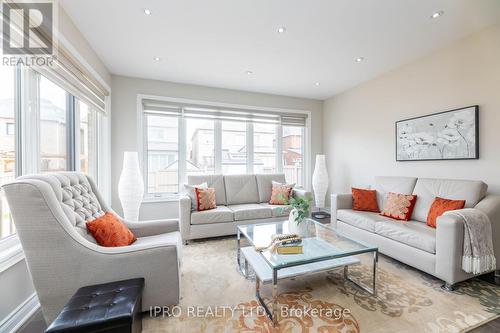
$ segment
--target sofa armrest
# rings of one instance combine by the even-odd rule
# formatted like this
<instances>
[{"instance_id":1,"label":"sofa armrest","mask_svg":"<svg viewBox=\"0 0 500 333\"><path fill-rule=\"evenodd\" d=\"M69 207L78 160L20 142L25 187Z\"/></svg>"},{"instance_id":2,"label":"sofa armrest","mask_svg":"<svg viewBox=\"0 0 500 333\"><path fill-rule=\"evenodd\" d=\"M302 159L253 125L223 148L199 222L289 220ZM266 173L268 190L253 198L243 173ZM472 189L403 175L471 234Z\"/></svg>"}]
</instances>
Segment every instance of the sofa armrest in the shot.
<instances>
[{"instance_id":1,"label":"sofa armrest","mask_svg":"<svg viewBox=\"0 0 500 333\"><path fill-rule=\"evenodd\" d=\"M486 214L489 218L491 223L492 236L494 252L497 259L497 270L500 270L500 195L488 195L474 207Z\"/></svg>"},{"instance_id":2,"label":"sofa armrest","mask_svg":"<svg viewBox=\"0 0 500 333\"><path fill-rule=\"evenodd\" d=\"M144 237L177 231L180 231L179 227L179 223L178 219L166 219L164 220L157 220L135 221L123 220L136 237Z\"/></svg>"},{"instance_id":3,"label":"sofa armrest","mask_svg":"<svg viewBox=\"0 0 500 333\"><path fill-rule=\"evenodd\" d=\"M336 223L337 219L337 210L340 209L352 209L352 194L332 194L331 197L331 219L332 223Z\"/></svg>"},{"instance_id":4,"label":"sofa armrest","mask_svg":"<svg viewBox=\"0 0 500 333\"><path fill-rule=\"evenodd\" d=\"M450 213L446 213L437 218L436 239L436 276L450 284L453 284L473 275L469 274L462 270L463 243L464 235L464 223L463 218L456 214Z\"/></svg>"},{"instance_id":5,"label":"sofa armrest","mask_svg":"<svg viewBox=\"0 0 500 333\"><path fill-rule=\"evenodd\" d=\"M312 193L309 191L303 189L299 189L295 188L292 191L292 197L299 198L313 199L312 198Z\"/></svg>"},{"instance_id":6,"label":"sofa armrest","mask_svg":"<svg viewBox=\"0 0 500 333\"><path fill-rule=\"evenodd\" d=\"M191 223L191 199L187 196L182 196L179 200L179 222L181 234L183 241L185 242L189 239Z\"/></svg>"}]
</instances>

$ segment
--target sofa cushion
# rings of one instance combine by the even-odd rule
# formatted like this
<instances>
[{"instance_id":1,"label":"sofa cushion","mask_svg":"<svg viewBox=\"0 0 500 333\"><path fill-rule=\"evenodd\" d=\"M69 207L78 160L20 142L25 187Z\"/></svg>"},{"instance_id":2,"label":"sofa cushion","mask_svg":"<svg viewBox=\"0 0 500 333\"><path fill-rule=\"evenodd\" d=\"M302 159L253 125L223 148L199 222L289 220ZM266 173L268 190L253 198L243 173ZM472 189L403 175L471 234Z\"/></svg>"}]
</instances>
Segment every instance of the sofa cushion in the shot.
<instances>
[{"instance_id":1,"label":"sofa cushion","mask_svg":"<svg viewBox=\"0 0 500 333\"><path fill-rule=\"evenodd\" d=\"M466 200L465 208L471 208L477 205L477 203L483 199L486 194L487 189L487 185L481 181L467 180L432 179L425 178L419 178L413 191L418 197L413 214L412 219L422 222L426 222L430 208L436 197L454 200Z\"/></svg>"},{"instance_id":2,"label":"sofa cushion","mask_svg":"<svg viewBox=\"0 0 500 333\"><path fill-rule=\"evenodd\" d=\"M387 198L387 194L390 192L404 194L412 194L417 178L413 177L401 177L383 176L375 177L375 184L373 187L377 192L377 201L379 209L384 209Z\"/></svg>"},{"instance_id":3,"label":"sofa cushion","mask_svg":"<svg viewBox=\"0 0 500 333\"><path fill-rule=\"evenodd\" d=\"M286 184L280 183L273 181L272 184L272 191L271 198L269 202L270 204L277 205L285 205L288 201L290 198L292 194L293 188L296 184Z\"/></svg>"},{"instance_id":4,"label":"sofa cushion","mask_svg":"<svg viewBox=\"0 0 500 333\"><path fill-rule=\"evenodd\" d=\"M413 195L401 194L389 192L387 198L386 203L380 214L384 216L399 220L408 221L411 217L417 200L417 196Z\"/></svg>"},{"instance_id":5,"label":"sofa cushion","mask_svg":"<svg viewBox=\"0 0 500 333\"><path fill-rule=\"evenodd\" d=\"M395 221L380 221L375 224L375 232L380 235L402 243L427 252L434 254L436 249L436 229L432 228L421 222L412 220L407 222Z\"/></svg>"},{"instance_id":6,"label":"sofa cushion","mask_svg":"<svg viewBox=\"0 0 500 333\"><path fill-rule=\"evenodd\" d=\"M269 202L271 197L272 189L272 182L274 181L282 184L286 183L285 174L256 174L256 179L258 190L259 198L259 202Z\"/></svg>"},{"instance_id":7,"label":"sofa cushion","mask_svg":"<svg viewBox=\"0 0 500 333\"><path fill-rule=\"evenodd\" d=\"M388 221L392 219L379 215L378 213L363 211L355 211L351 209L338 209L337 212L337 219L345 223L349 224L358 228L366 230L371 232L375 232L375 224L380 221Z\"/></svg>"},{"instance_id":8,"label":"sofa cushion","mask_svg":"<svg viewBox=\"0 0 500 333\"><path fill-rule=\"evenodd\" d=\"M221 175L213 175L208 174L204 175L188 175L188 185L195 185L205 183L207 183L208 187L215 189L216 199L216 205L226 205L226 195L224 183L224 177Z\"/></svg>"},{"instance_id":9,"label":"sofa cushion","mask_svg":"<svg viewBox=\"0 0 500 333\"><path fill-rule=\"evenodd\" d=\"M259 201L256 178L255 175L225 175L224 178L226 193L227 204L232 205L254 203L258 203Z\"/></svg>"},{"instance_id":10,"label":"sofa cushion","mask_svg":"<svg viewBox=\"0 0 500 333\"><path fill-rule=\"evenodd\" d=\"M240 204L238 205L229 205L228 208L233 211L234 215L234 221L248 220L268 218L272 218L272 209L268 207L258 204Z\"/></svg>"},{"instance_id":11,"label":"sofa cushion","mask_svg":"<svg viewBox=\"0 0 500 333\"><path fill-rule=\"evenodd\" d=\"M267 203L261 203L260 205L267 208L271 209L272 213L272 217L288 217L292 208L290 205L274 205Z\"/></svg>"},{"instance_id":12,"label":"sofa cushion","mask_svg":"<svg viewBox=\"0 0 500 333\"><path fill-rule=\"evenodd\" d=\"M351 187L352 199L352 205L354 210L376 212L381 212L378 206L376 190L372 190L362 189Z\"/></svg>"},{"instance_id":13,"label":"sofa cushion","mask_svg":"<svg viewBox=\"0 0 500 333\"><path fill-rule=\"evenodd\" d=\"M193 225L206 224L226 222L233 222L234 220L233 215L233 211L228 208L229 207L223 206L218 206L214 209L202 211L196 211L191 214L191 224Z\"/></svg>"}]
</instances>

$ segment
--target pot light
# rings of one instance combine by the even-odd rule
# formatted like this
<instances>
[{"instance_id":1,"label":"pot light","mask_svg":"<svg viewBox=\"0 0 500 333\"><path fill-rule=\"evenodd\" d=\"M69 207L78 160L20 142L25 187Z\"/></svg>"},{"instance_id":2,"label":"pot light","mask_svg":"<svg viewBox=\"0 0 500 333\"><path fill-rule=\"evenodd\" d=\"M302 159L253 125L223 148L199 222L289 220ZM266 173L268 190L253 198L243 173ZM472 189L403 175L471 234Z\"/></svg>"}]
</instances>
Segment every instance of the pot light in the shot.
<instances>
[{"instance_id":1,"label":"pot light","mask_svg":"<svg viewBox=\"0 0 500 333\"><path fill-rule=\"evenodd\" d=\"M433 19L434 19L438 18L444 14L444 12L445 11L442 10L438 11L432 14L431 17Z\"/></svg>"},{"instance_id":2,"label":"pot light","mask_svg":"<svg viewBox=\"0 0 500 333\"><path fill-rule=\"evenodd\" d=\"M254 73L252 71L248 70L246 72L247 75L251 75Z\"/></svg>"},{"instance_id":3,"label":"pot light","mask_svg":"<svg viewBox=\"0 0 500 333\"><path fill-rule=\"evenodd\" d=\"M157 62L158 62L162 59L159 57L154 57L153 59Z\"/></svg>"},{"instance_id":4,"label":"pot light","mask_svg":"<svg viewBox=\"0 0 500 333\"><path fill-rule=\"evenodd\" d=\"M149 9L143 9L144 14L149 16L150 15L152 14L152 11Z\"/></svg>"},{"instance_id":5,"label":"pot light","mask_svg":"<svg viewBox=\"0 0 500 333\"><path fill-rule=\"evenodd\" d=\"M320 86L322 84L320 82L316 82L315 84L316 86Z\"/></svg>"},{"instance_id":6,"label":"pot light","mask_svg":"<svg viewBox=\"0 0 500 333\"><path fill-rule=\"evenodd\" d=\"M279 34L286 32L286 27L279 27L277 31L279 32L277 33L281 33Z\"/></svg>"},{"instance_id":7,"label":"pot light","mask_svg":"<svg viewBox=\"0 0 500 333\"><path fill-rule=\"evenodd\" d=\"M366 59L363 57L359 57L354 60L359 63L360 62L364 61Z\"/></svg>"}]
</instances>

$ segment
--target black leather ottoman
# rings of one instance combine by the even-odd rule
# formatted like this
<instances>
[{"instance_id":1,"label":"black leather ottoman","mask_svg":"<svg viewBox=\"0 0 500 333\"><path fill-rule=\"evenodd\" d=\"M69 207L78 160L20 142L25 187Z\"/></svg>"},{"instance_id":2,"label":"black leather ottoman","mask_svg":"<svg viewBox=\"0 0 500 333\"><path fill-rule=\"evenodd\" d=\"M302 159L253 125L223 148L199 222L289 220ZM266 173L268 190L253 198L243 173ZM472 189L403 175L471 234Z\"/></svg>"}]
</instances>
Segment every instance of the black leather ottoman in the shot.
<instances>
[{"instance_id":1,"label":"black leather ottoman","mask_svg":"<svg viewBox=\"0 0 500 333\"><path fill-rule=\"evenodd\" d=\"M103 284L84 287L79 289L72 297L52 324L47 328L46 333L77 333L91 333L95 332L104 333L137 333L142 331L141 306L142 293L144 286L144 278L133 279Z\"/></svg>"}]
</instances>

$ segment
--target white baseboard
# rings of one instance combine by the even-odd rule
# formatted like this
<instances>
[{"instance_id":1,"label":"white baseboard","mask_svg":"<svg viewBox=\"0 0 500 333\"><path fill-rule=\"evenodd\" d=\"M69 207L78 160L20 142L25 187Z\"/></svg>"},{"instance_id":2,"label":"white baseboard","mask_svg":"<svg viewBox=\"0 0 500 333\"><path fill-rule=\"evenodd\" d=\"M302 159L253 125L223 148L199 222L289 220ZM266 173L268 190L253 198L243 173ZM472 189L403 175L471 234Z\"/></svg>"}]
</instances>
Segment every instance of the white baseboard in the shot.
<instances>
[{"instance_id":1,"label":"white baseboard","mask_svg":"<svg viewBox=\"0 0 500 333\"><path fill-rule=\"evenodd\" d=\"M5 318L0 322L0 332L10 333L14 333L40 308L40 304L36 295L36 293L33 293L21 304Z\"/></svg>"}]
</instances>

